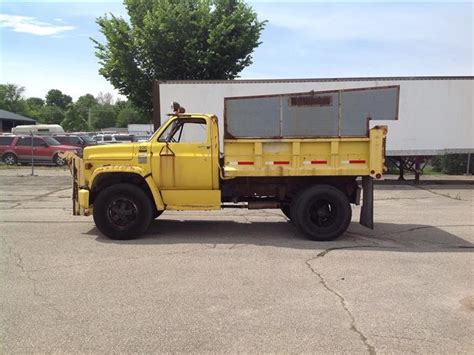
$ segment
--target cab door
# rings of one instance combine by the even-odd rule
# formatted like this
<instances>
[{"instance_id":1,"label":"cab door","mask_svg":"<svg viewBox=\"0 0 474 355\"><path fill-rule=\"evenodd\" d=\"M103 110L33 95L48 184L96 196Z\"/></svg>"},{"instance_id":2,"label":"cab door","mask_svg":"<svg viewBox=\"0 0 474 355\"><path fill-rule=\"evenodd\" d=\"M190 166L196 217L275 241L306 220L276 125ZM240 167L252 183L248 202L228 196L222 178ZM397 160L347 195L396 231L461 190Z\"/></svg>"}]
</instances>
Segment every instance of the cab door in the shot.
<instances>
[{"instance_id":1,"label":"cab door","mask_svg":"<svg viewBox=\"0 0 474 355\"><path fill-rule=\"evenodd\" d=\"M152 171L160 189L191 190L213 190L212 148L209 130L209 126L204 118L178 118L172 122L153 145Z\"/></svg>"},{"instance_id":2,"label":"cab door","mask_svg":"<svg viewBox=\"0 0 474 355\"><path fill-rule=\"evenodd\" d=\"M210 134L211 128L208 119L189 117L174 118L152 145L152 175L161 193L166 209L175 210L190 210L194 209L215 210L220 209L221 203L221 196L218 184L218 169L212 165L217 161L214 155L218 154L217 145L211 145L212 139Z\"/></svg>"}]
</instances>

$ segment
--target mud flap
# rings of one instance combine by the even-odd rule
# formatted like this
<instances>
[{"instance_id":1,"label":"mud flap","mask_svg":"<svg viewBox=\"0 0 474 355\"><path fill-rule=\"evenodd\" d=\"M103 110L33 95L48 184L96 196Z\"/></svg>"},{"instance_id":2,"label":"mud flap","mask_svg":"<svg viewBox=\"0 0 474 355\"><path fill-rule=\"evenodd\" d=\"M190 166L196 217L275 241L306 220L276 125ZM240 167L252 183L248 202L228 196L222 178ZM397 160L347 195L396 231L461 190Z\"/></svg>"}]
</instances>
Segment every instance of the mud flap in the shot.
<instances>
[{"instance_id":1,"label":"mud flap","mask_svg":"<svg viewBox=\"0 0 474 355\"><path fill-rule=\"evenodd\" d=\"M368 228L372 229L374 228L373 213L374 209L373 188L374 184L373 182L373 178L369 176L363 176L362 179L363 201L360 217L360 224Z\"/></svg>"}]
</instances>

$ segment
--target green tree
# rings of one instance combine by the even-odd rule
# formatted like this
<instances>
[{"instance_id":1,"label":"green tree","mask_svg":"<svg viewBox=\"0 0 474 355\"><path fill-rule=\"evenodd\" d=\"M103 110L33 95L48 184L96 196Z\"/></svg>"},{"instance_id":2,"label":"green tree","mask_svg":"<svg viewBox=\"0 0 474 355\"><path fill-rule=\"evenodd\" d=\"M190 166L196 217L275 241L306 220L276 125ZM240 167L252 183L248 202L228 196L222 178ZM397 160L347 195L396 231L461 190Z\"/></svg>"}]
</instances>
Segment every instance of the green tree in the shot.
<instances>
[{"instance_id":1,"label":"green tree","mask_svg":"<svg viewBox=\"0 0 474 355\"><path fill-rule=\"evenodd\" d=\"M116 113L112 105L97 105L91 110L92 116L92 124L94 128L99 129L110 127L114 127L116 120Z\"/></svg>"},{"instance_id":2,"label":"green tree","mask_svg":"<svg viewBox=\"0 0 474 355\"><path fill-rule=\"evenodd\" d=\"M118 114L116 123L117 127L127 127L128 124L145 123L150 123L150 121L147 115L142 112L140 112L136 109L132 107L130 105L121 109Z\"/></svg>"},{"instance_id":3,"label":"green tree","mask_svg":"<svg viewBox=\"0 0 474 355\"><path fill-rule=\"evenodd\" d=\"M49 106L55 106L60 108L64 110L68 105L72 103L72 97L68 95L63 94L60 90L56 89L52 89L50 90L49 90L46 96L46 104Z\"/></svg>"},{"instance_id":4,"label":"green tree","mask_svg":"<svg viewBox=\"0 0 474 355\"><path fill-rule=\"evenodd\" d=\"M25 114L26 109L26 105L23 96L25 89L24 87L14 84L9 83L5 84L0 84L0 108L8 111L20 114Z\"/></svg>"},{"instance_id":5,"label":"green tree","mask_svg":"<svg viewBox=\"0 0 474 355\"><path fill-rule=\"evenodd\" d=\"M59 124L63 121L65 117L64 112L60 107L47 105L41 108L39 115L39 117L42 123L53 124Z\"/></svg>"},{"instance_id":6,"label":"green tree","mask_svg":"<svg viewBox=\"0 0 474 355\"><path fill-rule=\"evenodd\" d=\"M85 131L89 130L89 126L87 120L85 120L83 115L80 112L77 105L70 105L65 115L65 119L61 122L61 126L67 131Z\"/></svg>"},{"instance_id":7,"label":"green tree","mask_svg":"<svg viewBox=\"0 0 474 355\"><path fill-rule=\"evenodd\" d=\"M42 118L41 117L41 110L44 105L44 100L40 98L36 97L30 97L25 100L27 114L25 115L31 118L38 119Z\"/></svg>"},{"instance_id":8,"label":"green tree","mask_svg":"<svg viewBox=\"0 0 474 355\"><path fill-rule=\"evenodd\" d=\"M79 109L88 109L93 107L98 104L97 100L96 99L93 95L89 94L85 94L85 95L80 96L75 103Z\"/></svg>"},{"instance_id":9,"label":"green tree","mask_svg":"<svg viewBox=\"0 0 474 355\"><path fill-rule=\"evenodd\" d=\"M99 71L111 84L143 111L151 112L151 89L153 80L190 79L233 79L246 67L252 63L251 53L260 44L259 39L266 21L258 21L255 11L242 0L124 0L130 21L110 14L96 19L102 33L105 37L105 43L94 40L97 55L101 67Z\"/></svg>"},{"instance_id":10,"label":"green tree","mask_svg":"<svg viewBox=\"0 0 474 355\"><path fill-rule=\"evenodd\" d=\"M85 94L85 95L80 96L77 100L75 104L79 115L80 115L82 120L89 122L89 114L91 114L93 109L98 103L96 99L93 95L89 94Z\"/></svg>"},{"instance_id":11,"label":"green tree","mask_svg":"<svg viewBox=\"0 0 474 355\"><path fill-rule=\"evenodd\" d=\"M432 159L431 163L435 171L441 172L450 175L459 175L463 174L467 172L468 154L445 154L447 155L437 156ZM469 173L473 173L474 169L474 155L471 155L471 160L469 165L470 169Z\"/></svg>"},{"instance_id":12,"label":"green tree","mask_svg":"<svg viewBox=\"0 0 474 355\"><path fill-rule=\"evenodd\" d=\"M44 106L45 102L43 99L36 97L30 97L26 99L26 103L30 109L39 109Z\"/></svg>"}]
</instances>

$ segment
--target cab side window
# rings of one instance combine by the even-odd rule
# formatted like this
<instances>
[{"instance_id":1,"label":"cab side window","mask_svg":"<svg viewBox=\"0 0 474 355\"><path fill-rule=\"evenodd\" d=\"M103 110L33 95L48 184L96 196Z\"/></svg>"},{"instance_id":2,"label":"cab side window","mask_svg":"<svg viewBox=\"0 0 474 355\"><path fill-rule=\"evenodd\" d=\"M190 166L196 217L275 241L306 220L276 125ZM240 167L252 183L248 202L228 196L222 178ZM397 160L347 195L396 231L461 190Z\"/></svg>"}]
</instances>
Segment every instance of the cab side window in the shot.
<instances>
[{"instance_id":1,"label":"cab side window","mask_svg":"<svg viewBox=\"0 0 474 355\"><path fill-rule=\"evenodd\" d=\"M206 121L202 119L187 119L185 120L177 120L172 123L163 133L160 137L158 141L164 142L187 143L203 143L207 141L208 135Z\"/></svg>"}]
</instances>

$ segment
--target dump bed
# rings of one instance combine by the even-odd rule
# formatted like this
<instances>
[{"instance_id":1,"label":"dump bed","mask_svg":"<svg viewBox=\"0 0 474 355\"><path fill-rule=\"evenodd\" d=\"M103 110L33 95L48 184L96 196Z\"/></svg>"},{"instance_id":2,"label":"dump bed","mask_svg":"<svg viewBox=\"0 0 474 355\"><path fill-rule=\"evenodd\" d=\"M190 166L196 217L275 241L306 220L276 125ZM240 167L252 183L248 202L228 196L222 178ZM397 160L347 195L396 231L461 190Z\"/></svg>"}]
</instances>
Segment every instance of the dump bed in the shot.
<instances>
[{"instance_id":1,"label":"dump bed","mask_svg":"<svg viewBox=\"0 0 474 355\"><path fill-rule=\"evenodd\" d=\"M225 98L224 167L224 175L228 177L239 176L370 176L381 178L384 167L384 149L387 130L384 126L369 129L369 120L398 120L399 86L276 95Z\"/></svg>"}]
</instances>

